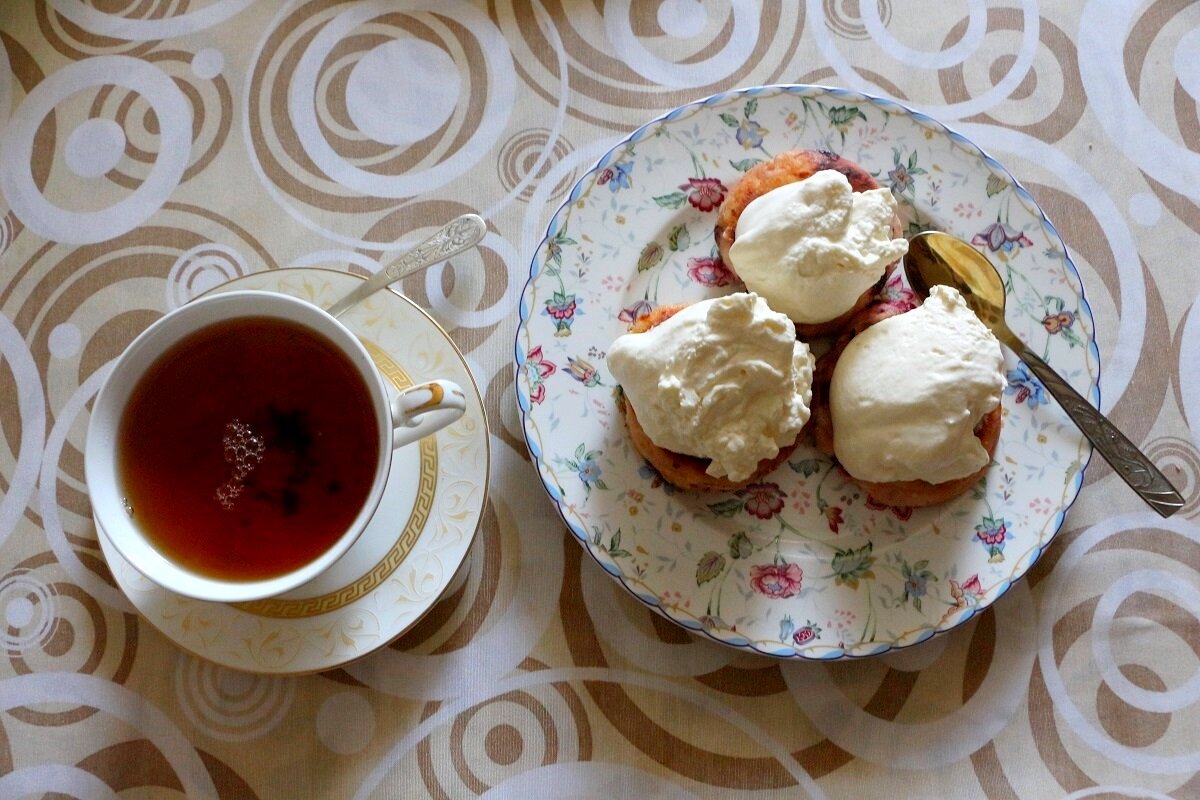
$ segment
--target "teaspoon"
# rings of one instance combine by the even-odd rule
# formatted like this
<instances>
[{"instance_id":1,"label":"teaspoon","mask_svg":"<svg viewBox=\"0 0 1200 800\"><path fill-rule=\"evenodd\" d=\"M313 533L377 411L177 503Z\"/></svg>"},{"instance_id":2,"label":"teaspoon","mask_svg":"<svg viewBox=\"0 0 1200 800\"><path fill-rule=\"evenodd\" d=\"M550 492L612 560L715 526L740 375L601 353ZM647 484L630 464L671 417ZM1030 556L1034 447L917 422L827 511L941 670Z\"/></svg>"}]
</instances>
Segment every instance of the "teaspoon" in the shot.
<instances>
[{"instance_id":1,"label":"teaspoon","mask_svg":"<svg viewBox=\"0 0 1200 800\"><path fill-rule=\"evenodd\" d=\"M337 317L373 293L413 273L466 251L478 244L486 233L486 222L477 214L465 214L452 220L394 262L369 278L343 297L325 309L330 315Z\"/></svg>"},{"instance_id":2,"label":"teaspoon","mask_svg":"<svg viewBox=\"0 0 1200 800\"><path fill-rule=\"evenodd\" d=\"M909 284L920 297L927 297L931 285L948 285L958 290L975 313L1000 341L1022 360L1119 476L1148 504L1164 518L1173 515L1184 503L1183 498L1167 479L1134 444L1035 353L1009 328L1005 320L1005 291L1000 275L986 257L965 241L941 232L927 231L916 235L910 241L904 267Z\"/></svg>"}]
</instances>

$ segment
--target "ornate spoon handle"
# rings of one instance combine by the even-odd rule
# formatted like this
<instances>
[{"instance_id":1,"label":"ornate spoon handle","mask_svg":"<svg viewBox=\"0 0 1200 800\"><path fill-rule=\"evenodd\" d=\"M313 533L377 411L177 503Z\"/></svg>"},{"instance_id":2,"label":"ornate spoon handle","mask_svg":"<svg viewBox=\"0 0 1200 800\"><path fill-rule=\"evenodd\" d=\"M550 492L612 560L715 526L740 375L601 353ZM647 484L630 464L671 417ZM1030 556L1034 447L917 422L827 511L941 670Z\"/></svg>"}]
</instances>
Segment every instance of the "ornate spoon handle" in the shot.
<instances>
[{"instance_id":1,"label":"ornate spoon handle","mask_svg":"<svg viewBox=\"0 0 1200 800\"><path fill-rule=\"evenodd\" d=\"M1083 433L1123 480L1148 504L1165 519L1183 507L1184 499L1168 480L1130 440L1039 357L1022 343L1016 350L1019 357L1055 398Z\"/></svg>"},{"instance_id":2,"label":"ornate spoon handle","mask_svg":"<svg viewBox=\"0 0 1200 800\"><path fill-rule=\"evenodd\" d=\"M476 214L466 214L452 220L404 255L371 277L325 310L336 318L353 306L378 290L415 272L466 251L478 244L486 233L486 222Z\"/></svg>"}]
</instances>

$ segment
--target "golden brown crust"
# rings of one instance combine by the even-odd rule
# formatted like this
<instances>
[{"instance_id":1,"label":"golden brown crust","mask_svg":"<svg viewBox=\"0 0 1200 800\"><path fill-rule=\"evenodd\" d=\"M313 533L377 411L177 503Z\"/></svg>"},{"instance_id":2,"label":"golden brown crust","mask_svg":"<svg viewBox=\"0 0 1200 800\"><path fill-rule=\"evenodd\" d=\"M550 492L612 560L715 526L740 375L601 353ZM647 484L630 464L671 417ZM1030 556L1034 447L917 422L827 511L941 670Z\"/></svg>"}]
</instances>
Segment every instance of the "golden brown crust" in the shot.
<instances>
[{"instance_id":1,"label":"golden brown crust","mask_svg":"<svg viewBox=\"0 0 1200 800\"><path fill-rule=\"evenodd\" d=\"M792 453L800 439L800 434L792 444L783 447L775 457L761 460L752 475L741 481L733 481L726 477L714 477L706 472L712 460L667 450L654 443L639 423L633 406L626 397L624 407L626 422L633 444L638 451L662 476L664 480L681 489L697 491L728 491L741 488L760 479L783 463ZM642 333L663 322L687 306L684 305L662 306L635 320L630 329L630 333Z\"/></svg>"},{"instance_id":2,"label":"golden brown crust","mask_svg":"<svg viewBox=\"0 0 1200 800\"><path fill-rule=\"evenodd\" d=\"M859 192L880 188L878 182L862 167L854 162L829 152L812 150L792 150L749 169L727 194L718 211L714 234L719 253L724 265L737 274L728 253L736 237L737 222L747 205L756 198L781 186L807 178L819 171L829 169L835 170L846 176L853 190ZM797 335L803 341L839 332L851 318L869 304L880 285L885 282L896 266L895 262L888 266L879 284L866 291L851 309L834 319L819 323L795 323ZM898 238L902 230L899 218L894 215L892 223L893 237Z\"/></svg>"},{"instance_id":3,"label":"golden brown crust","mask_svg":"<svg viewBox=\"0 0 1200 800\"><path fill-rule=\"evenodd\" d=\"M818 359L814 370L811 427L815 444L820 451L835 458L832 420L829 401L829 388L836 362L852 338L870 326L907 310L892 303L872 303L853 318L832 348ZM883 505L919 507L943 503L966 492L987 472L988 464L978 471L962 478L936 484L921 480L886 482L873 482L861 480L847 473L875 502ZM997 406L983 417L974 432L988 454L989 461L994 457L1002 422L1001 406Z\"/></svg>"},{"instance_id":4,"label":"golden brown crust","mask_svg":"<svg viewBox=\"0 0 1200 800\"><path fill-rule=\"evenodd\" d=\"M681 489L697 491L729 491L741 488L760 479L782 464L791 454L797 446L795 442L782 448L775 457L761 461L752 475L741 481L733 481L726 477L715 477L706 472L711 460L674 452L654 444L639 423L632 405L626 398L625 409L626 422L634 446L639 452L662 476L664 480Z\"/></svg>"},{"instance_id":5,"label":"golden brown crust","mask_svg":"<svg viewBox=\"0 0 1200 800\"><path fill-rule=\"evenodd\" d=\"M980 470L962 478L935 484L921 480L899 481L877 483L851 478L866 491L869 497L877 503L890 506L920 507L939 504L957 497L970 489L987 471L991 464L985 464ZM998 405L990 412L984 416L975 430L975 435L988 453L989 462L994 456L1002 423L1002 408Z\"/></svg>"}]
</instances>

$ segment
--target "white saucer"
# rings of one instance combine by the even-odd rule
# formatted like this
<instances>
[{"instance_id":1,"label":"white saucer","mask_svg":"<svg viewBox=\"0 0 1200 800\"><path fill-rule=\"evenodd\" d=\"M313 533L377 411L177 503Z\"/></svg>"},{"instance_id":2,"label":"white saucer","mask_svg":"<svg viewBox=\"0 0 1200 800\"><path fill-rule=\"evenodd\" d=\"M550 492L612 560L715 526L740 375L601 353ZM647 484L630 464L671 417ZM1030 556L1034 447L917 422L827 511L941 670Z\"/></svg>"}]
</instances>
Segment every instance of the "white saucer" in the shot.
<instances>
[{"instance_id":1,"label":"white saucer","mask_svg":"<svg viewBox=\"0 0 1200 800\"><path fill-rule=\"evenodd\" d=\"M489 433L481 396L460 352L439 325L406 297L383 290L345 313L340 319L361 338L385 378L398 388L437 377L455 381L467 390L467 411L459 421L418 443L396 451L380 507L358 541L331 569L306 585L275 599L239 604L210 603L173 594L139 573L121 557L97 522L98 540L118 585L146 619L179 646L206 660L241 670L270 674L298 674L336 668L372 652L409 630L447 590L470 548L486 501L489 467ZM268 271L240 277L213 290L255 289L283 292L325 306L352 289L362 278L333 270L305 268Z\"/></svg>"}]
</instances>

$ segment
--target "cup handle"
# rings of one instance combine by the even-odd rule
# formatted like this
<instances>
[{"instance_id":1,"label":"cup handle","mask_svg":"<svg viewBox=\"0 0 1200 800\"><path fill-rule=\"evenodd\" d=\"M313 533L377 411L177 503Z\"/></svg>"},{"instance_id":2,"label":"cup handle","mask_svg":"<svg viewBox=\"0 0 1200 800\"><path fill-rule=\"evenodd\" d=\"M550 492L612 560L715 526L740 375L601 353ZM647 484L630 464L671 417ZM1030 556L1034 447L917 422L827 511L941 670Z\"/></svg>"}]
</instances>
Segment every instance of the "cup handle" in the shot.
<instances>
[{"instance_id":1,"label":"cup handle","mask_svg":"<svg viewBox=\"0 0 1200 800\"><path fill-rule=\"evenodd\" d=\"M391 402L393 426L393 449L399 448L421 439L454 422L462 416L466 408L466 395L458 384L445 380L436 380L403 389Z\"/></svg>"}]
</instances>

